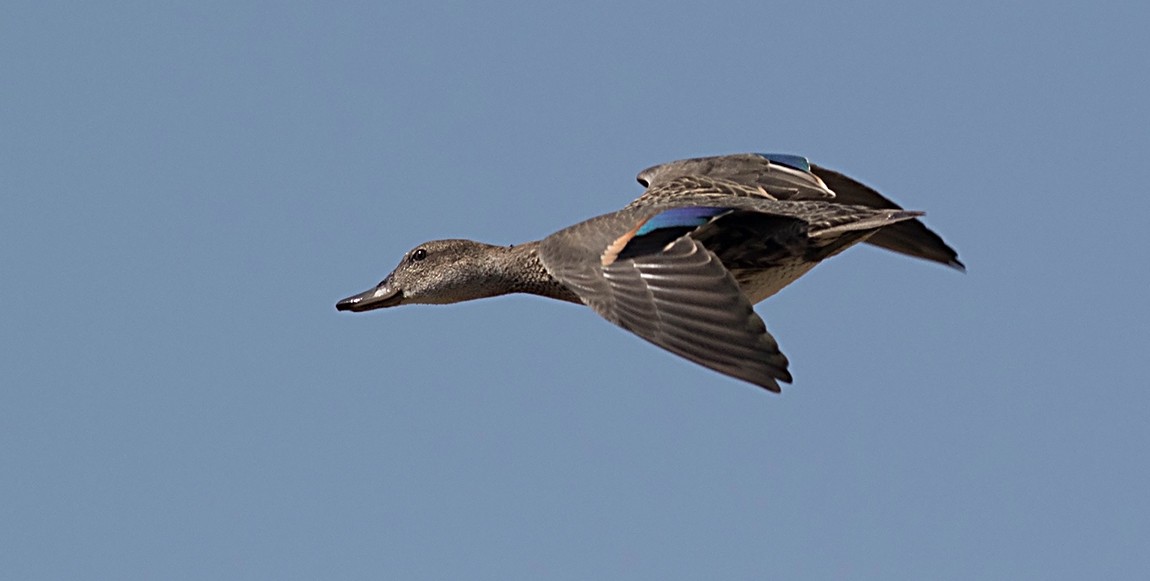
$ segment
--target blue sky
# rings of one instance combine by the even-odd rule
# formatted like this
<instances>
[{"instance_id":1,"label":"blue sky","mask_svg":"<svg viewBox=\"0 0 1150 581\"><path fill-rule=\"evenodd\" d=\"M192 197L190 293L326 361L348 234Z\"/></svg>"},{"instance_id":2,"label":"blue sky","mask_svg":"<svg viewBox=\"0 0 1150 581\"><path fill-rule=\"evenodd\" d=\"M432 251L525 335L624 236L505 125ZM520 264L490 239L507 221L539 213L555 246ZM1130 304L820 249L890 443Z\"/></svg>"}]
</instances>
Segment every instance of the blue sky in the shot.
<instances>
[{"instance_id":1,"label":"blue sky","mask_svg":"<svg viewBox=\"0 0 1150 581\"><path fill-rule=\"evenodd\" d=\"M1150 342L1144 166L1150 158L1149 9L1138 3L626 3L114 3L13 2L1 21L0 210L0 570L13 579L265 579L1132 578L1150 575L1145 353ZM968 274L865 247L846 251L757 308L791 361L796 381L778 397L683 361L616 328L582 307L526 296L353 315L334 311L334 301L379 281L411 246L431 238L464 237L505 244L537 239L578 220L617 209L641 192L634 173L670 159L743 151L792 152L854 176L916 210L960 252Z\"/></svg>"}]
</instances>

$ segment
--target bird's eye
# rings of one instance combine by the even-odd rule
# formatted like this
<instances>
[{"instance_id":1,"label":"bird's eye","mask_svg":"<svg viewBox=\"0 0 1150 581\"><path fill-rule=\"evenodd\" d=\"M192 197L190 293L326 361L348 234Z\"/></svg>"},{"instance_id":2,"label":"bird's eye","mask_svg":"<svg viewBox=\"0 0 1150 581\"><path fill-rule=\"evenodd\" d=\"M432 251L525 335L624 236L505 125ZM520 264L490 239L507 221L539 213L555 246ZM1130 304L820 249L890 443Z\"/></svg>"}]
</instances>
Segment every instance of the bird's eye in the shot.
<instances>
[{"instance_id":1,"label":"bird's eye","mask_svg":"<svg viewBox=\"0 0 1150 581\"><path fill-rule=\"evenodd\" d=\"M410 261L414 262L421 261L426 258L427 254L426 250L422 248L418 248L412 253L410 257Z\"/></svg>"}]
</instances>

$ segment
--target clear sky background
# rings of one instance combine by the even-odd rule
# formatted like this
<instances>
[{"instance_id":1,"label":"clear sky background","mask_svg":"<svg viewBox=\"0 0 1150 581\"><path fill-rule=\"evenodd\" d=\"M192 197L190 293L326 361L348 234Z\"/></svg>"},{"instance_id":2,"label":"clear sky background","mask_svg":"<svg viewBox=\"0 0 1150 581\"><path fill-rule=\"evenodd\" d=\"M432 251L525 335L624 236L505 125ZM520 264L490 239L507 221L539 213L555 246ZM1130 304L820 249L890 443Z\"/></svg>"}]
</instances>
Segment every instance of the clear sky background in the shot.
<instances>
[{"instance_id":1,"label":"clear sky background","mask_svg":"<svg viewBox=\"0 0 1150 581\"><path fill-rule=\"evenodd\" d=\"M1150 163L1150 10L1145 3L971 2L505 3L16 2L0 18L0 574L5 579L1039 579L1144 578L1150 574L1150 384L1146 372L1150 335L1147 168ZM533 240L587 217L615 210L639 194L635 172L670 159L746 151L794 152L861 179L909 208L922 210L970 268L967 275L865 246L849 250L757 308L791 360L796 382L779 397L676 358L603 321L586 308L525 296L353 315L335 312L334 301L377 283L410 247L426 239L464 237L504 244Z\"/></svg>"}]
</instances>

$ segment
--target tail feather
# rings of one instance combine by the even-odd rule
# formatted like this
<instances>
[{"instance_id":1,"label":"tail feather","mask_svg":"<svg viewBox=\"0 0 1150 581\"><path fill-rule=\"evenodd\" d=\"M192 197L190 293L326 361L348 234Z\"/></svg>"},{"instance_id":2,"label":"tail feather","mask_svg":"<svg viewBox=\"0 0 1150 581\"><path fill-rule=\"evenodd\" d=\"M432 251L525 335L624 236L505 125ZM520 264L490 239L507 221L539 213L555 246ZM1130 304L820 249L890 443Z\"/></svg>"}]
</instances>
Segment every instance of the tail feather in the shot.
<instances>
[{"instance_id":1,"label":"tail feather","mask_svg":"<svg viewBox=\"0 0 1150 581\"><path fill-rule=\"evenodd\" d=\"M922 216L925 212L902 210L887 210L877 212L870 216L852 222L840 224L811 232L809 236L817 238L840 235L846 232L865 230L876 230L885 226Z\"/></svg>"},{"instance_id":2,"label":"tail feather","mask_svg":"<svg viewBox=\"0 0 1150 581\"><path fill-rule=\"evenodd\" d=\"M854 245L865 241L886 226L922 216L924 212L901 210L889 210L879 212L857 221L842 224L811 232L810 237L823 242L810 247L805 254L808 260L820 261L831 257Z\"/></svg>"}]
</instances>

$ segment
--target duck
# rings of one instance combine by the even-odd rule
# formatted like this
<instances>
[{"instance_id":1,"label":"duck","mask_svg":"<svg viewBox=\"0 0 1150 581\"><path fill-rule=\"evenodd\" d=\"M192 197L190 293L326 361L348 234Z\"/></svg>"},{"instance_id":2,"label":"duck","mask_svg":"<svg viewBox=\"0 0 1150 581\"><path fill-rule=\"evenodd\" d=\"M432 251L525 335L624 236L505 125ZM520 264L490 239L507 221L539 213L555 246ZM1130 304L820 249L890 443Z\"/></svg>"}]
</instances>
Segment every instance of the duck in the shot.
<instances>
[{"instance_id":1,"label":"duck","mask_svg":"<svg viewBox=\"0 0 1150 581\"><path fill-rule=\"evenodd\" d=\"M781 383L793 383L789 362L754 307L828 259L861 242L963 271L956 252L922 222L923 211L906 210L859 181L793 154L747 153L676 160L647 168L636 176L645 191L622 209L582 221L539 240L507 246L460 239L432 240L406 251L397 266L376 286L336 302L337 311L361 312L412 304L448 304L515 293L526 293L590 307L597 315L653 344L704 367L778 394Z\"/></svg>"}]
</instances>

